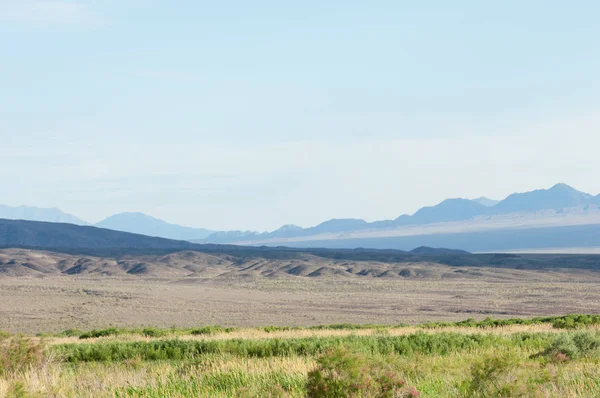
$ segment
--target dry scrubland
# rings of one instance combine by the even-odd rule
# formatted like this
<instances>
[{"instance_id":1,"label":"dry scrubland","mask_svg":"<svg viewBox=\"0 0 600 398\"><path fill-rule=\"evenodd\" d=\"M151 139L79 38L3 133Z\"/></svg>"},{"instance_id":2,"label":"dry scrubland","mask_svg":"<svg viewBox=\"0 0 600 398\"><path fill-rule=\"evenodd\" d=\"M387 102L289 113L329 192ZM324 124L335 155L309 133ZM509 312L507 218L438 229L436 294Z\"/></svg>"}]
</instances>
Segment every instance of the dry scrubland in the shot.
<instances>
[{"instance_id":1,"label":"dry scrubland","mask_svg":"<svg viewBox=\"0 0 600 398\"><path fill-rule=\"evenodd\" d=\"M429 321L457 320L468 318L556 315L600 312L600 271L569 269L522 270L503 268L450 266L431 263L391 263L333 260L307 255L300 259L286 260L247 259L242 263L228 256L218 257L198 252L182 252L161 256L127 256L117 259L80 256L14 249L0 250L0 330L31 333L60 331L70 328L89 329L111 327L194 327L214 324L239 327L274 325L301 326L336 323L414 324Z\"/></svg>"},{"instance_id":2,"label":"dry scrubland","mask_svg":"<svg viewBox=\"0 0 600 398\"><path fill-rule=\"evenodd\" d=\"M600 396L600 318L571 319L422 325L426 322L560 315L571 313L600 313L600 273L588 269L523 270L500 268L449 266L431 263L389 263L330 260L312 256L291 260L247 259L245 264L227 258L186 251L165 256L107 259L11 249L0 251L0 329L9 332L0 336L0 396L27 397L116 397L176 397L201 396L252 397L343 397L347 396L498 397L524 396L555 397Z\"/></svg>"}]
</instances>

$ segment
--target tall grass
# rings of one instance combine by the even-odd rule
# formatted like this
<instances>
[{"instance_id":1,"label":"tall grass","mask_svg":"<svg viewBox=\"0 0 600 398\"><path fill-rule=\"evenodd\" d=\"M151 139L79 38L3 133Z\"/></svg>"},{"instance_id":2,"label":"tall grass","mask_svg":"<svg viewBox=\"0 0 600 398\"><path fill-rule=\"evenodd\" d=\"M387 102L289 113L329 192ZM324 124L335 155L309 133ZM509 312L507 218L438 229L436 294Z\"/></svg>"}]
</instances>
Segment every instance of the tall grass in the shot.
<instances>
[{"instance_id":1,"label":"tall grass","mask_svg":"<svg viewBox=\"0 0 600 398\"><path fill-rule=\"evenodd\" d=\"M500 319L486 318L482 320L469 319L455 322L431 322L420 324L415 327L426 329L435 329L456 327L467 328L493 328L517 325L539 325L548 324L557 329L572 329L583 328L594 325L600 325L600 315L571 314L563 316L553 316L529 318L516 318ZM179 329L175 328L163 329L150 327L131 329L111 327L104 329L95 329L91 331L82 332L71 328L57 335L68 337L77 336L81 339L86 339L125 335L140 335L148 337L155 337L193 335L206 335L227 334L240 330L236 328L215 325L210 325L195 328ZM318 325L305 327L299 326L267 326L255 329L269 333L299 330L367 330L371 329L377 330L393 329L410 327L406 324L387 325L375 324L343 324Z\"/></svg>"},{"instance_id":2,"label":"tall grass","mask_svg":"<svg viewBox=\"0 0 600 398\"><path fill-rule=\"evenodd\" d=\"M292 338L268 337L269 331L262 331L263 338L231 338L224 329L210 329L193 340L175 338L147 327L145 335L161 340L123 341L100 340L45 346L39 339L11 336L0 342L0 396L177 397L198 396L231 397L341 397L352 396L493 397L524 396L559 397L600 396L600 335L596 329L548 331L549 325L540 332L498 333L486 328L457 331L425 331L397 336L389 334L386 329L366 335L354 335ZM216 339L209 337L211 333L224 334L223 338ZM131 339L118 334L113 339Z\"/></svg>"},{"instance_id":3,"label":"tall grass","mask_svg":"<svg viewBox=\"0 0 600 398\"><path fill-rule=\"evenodd\" d=\"M325 351L341 347L357 352L383 355L388 354L411 355L417 353L446 355L457 351L490 347L523 347L529 349L540 349L548 345L552 339L552 335L547 333L522 333L509 336L502 336L491 334L465 334L448 332L433 334L419 332L414 334L401 336L388 336L384 335L372 336L317 337L280 339L251 339L205 340L193 341L176 339L172 340L121 342L110 342L86 344L69 344L52 347L56 352L68 362L111 362L139 358L144 361L167 360L183 360L209 354L230 354L246 357L256 357L261 358L277 356L308 355L318 355Z\"/></svg>"}]
</instances>

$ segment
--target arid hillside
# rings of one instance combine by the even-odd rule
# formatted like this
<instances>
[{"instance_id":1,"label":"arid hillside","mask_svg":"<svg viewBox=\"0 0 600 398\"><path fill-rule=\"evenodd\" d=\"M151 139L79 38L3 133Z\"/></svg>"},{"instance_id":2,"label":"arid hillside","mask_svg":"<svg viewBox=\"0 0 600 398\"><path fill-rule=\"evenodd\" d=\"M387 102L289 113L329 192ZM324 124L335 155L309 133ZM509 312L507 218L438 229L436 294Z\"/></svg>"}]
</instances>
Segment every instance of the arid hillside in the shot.
<instances>
[{"instance_id":1,"label":"arid hillside","mask_svg":"<svg viewBox=\"0 0 600 398\"><path fill-rule=\"evenodd\" d=\"M298 253L292 258L272 258L253 256L235 256L227 254L210 254L194 251L181 251L168 254L154 255L134 255L128 254L110 257L60 253L23 249L1 249L0 254L0 277L45 276L81 276L142 277L177 279L220 279L257 278L347 278L370 279L374 278L397 279L417 279L435 280L452 279L519 280L524 278L528 280L566 280L583 273L589 274L595 277L597 273L593 270L571 269L567 272L561 268L553 267L551 272L538 272L534 270L525 270L520 260L511 268L505 260L500 267L494 267L493 258L487 266L476 266L465 260L461 265L461 256L456 256L456 265L449 265L436 262L435 256L428 262L426 257L418 257L395 261L354 260L328 258L306 253ZM600 259L600 256L588 256L589 259Z\"/></svg>"}]
</instances>

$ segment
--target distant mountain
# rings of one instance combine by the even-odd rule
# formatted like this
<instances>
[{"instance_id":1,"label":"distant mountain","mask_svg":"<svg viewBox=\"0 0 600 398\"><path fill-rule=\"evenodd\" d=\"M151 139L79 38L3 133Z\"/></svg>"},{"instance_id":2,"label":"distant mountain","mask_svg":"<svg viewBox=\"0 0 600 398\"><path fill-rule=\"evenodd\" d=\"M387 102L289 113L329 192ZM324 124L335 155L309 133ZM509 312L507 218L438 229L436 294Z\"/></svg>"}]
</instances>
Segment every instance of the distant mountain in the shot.
<instances>
[{"instance_id":1,"label":"distant mountain","mask_svg":"<svg viewBox=\"0 0 600 398\"><path fill-rule=\"evenodd\" d=\"M259 234L258 232L250 231L244 231L236 230L234 231L221 231L215 232L209 235L206 240L210 240L212 242L222 242L220 241L228 242L232 241L241 240L253 239L267 235L268 234Z\"/></svg>"},{"instance_id":2,"label":"distant mountain","mask_svg":"<svg viewBox=\"0 0 600 398\"><path fill-rule=\"evenodd\" d=\"M393 220L386 220L371 222L359 219L331 219L311 228L303 228L296 226L285 226L275 231L262 233L237 231L231 232L221 232L208 236L204 241L218 243L253 241L266 241L270 239L291 238L303 238L327 234L354 233L362 231L382 231L396 229L402 227L469 220L481 216L488 216L518 213L529 213L551 209L557 210L584 205L593 205L600 206L600 195L594 196L579 191L565 184L560 183L550 188L521 193L512 194L503 200L497 201L483 197L472 200L459 198L453 199L447 199L434 206L423 207L412 215L402 215Z\"/></svg>"},{"instance_id":3,"label":"distant mountain","mask_svg":"<svg viewBox=\"0 0 600 398\"><path fill-rule=\"evenodd\" d=\"M6 219L21 220L40 221L64 223L69 223L79 225L87 225L86 222L70 214L64 212L56 208L42 208L26 206L10 207L11 206L0 205L0 218Z\"/></svg>"},{"instance_id":4,"label":"distant mountain","mask_svg":"<svg viewBox=\"0 0 600 398\"><path fill-rule=\"evenodd\" d=\"M500 201L487 198L488 197L479 197L481 198L472 199L472 201L473 201L487 207L493 206L499 203Z\"/></svg>"},{"instance_id":5,"label":"distant mountain","mask_svg":"<svg viewBox=\"0 0 600 398\"><path fill-rule=\"evenodd\" d=\"M0 219L0 247L25 247L71 249L85 248L92 249L191 249L197 246L189 242L165 239L99 228L91 226L80 226L72 224Z\"/></svg>"},{"instance_id":6,"label":"distant mountain","mask_svg":"<svg viewBox=\"0 0 600 398\"><path fill-rule=\"evenodd\" d=\"M544 189L523 193L514 193L491 208L495 214L504 214L520 212L529 212L550 209L559 209L573 207L586 204L593 198L591 195L579 191L565 184L559 183L548 189Z\"/></svg>"},{"instance_id":7,"label":"distant mountain","mask_svg":"<svg viewBox=\"0 0 600 398\"><path fill-rule=\"evenodd\" d=\"M304 230L304 234L309 235L325 233L337 233L360 229L368 225L367 221L360 219L331 219L320 224L314 227L308 228Z\"/></svg>"},{"instance_id":8,"label":"distant mountain","mask_svg":"<svg viewBox=\"0 0 600 398\"><path fill-rule=\"evenodd\" d=\"M206 229L187 227L171 224L142 213L121 213L109 217L94 225L97 227L120 231L178 240L199 240L207 237L214 232Z\"/></svg>"},{"instance_id":9,"label":"distant mountain","mask_svg":"<svg viewBox=\"0 0 600 398\"><path fill-rule=\"evenodd\" d=\"M447 199L435 206L429 207L425 207L417 211L413 216L397 219L397 225L404 225L425 224L437 222L445 222L469 219L479 215L485 214L489 211L486 206L467 199Z\"/></svg>"},{"instance_id":10,"label":"distant mountain","mask_svg":"<svg viewBox=\"0 0 600 398\"><path fill-rule=\"evenodd\" d=\"M469 252L462 250L451 249L441 248L435 248L424 246L422 246L409 251L408 253L412 254L421 255L460 255L469 254Z\"/></svg>"}]
</instances>

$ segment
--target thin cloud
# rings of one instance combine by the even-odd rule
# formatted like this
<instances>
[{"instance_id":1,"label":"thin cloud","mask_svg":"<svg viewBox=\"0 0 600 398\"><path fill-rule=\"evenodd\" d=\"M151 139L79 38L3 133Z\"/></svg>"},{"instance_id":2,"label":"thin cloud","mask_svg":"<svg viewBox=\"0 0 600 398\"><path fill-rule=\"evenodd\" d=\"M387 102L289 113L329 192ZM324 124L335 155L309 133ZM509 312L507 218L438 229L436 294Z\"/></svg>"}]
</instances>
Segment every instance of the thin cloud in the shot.
<instances>
[{"instance_id":1,"label":"thin cloud","mask_svg":"<svg viewBox=\"0 0 600 398\"><path fill-rule=\"evenodd\" d=\"M50 0L0 0L0 20L4 23L18 25L49 26L89 26L98 24L100 17L92 8L89 4L82 2Z\"/></svg>"}]
</instances>

